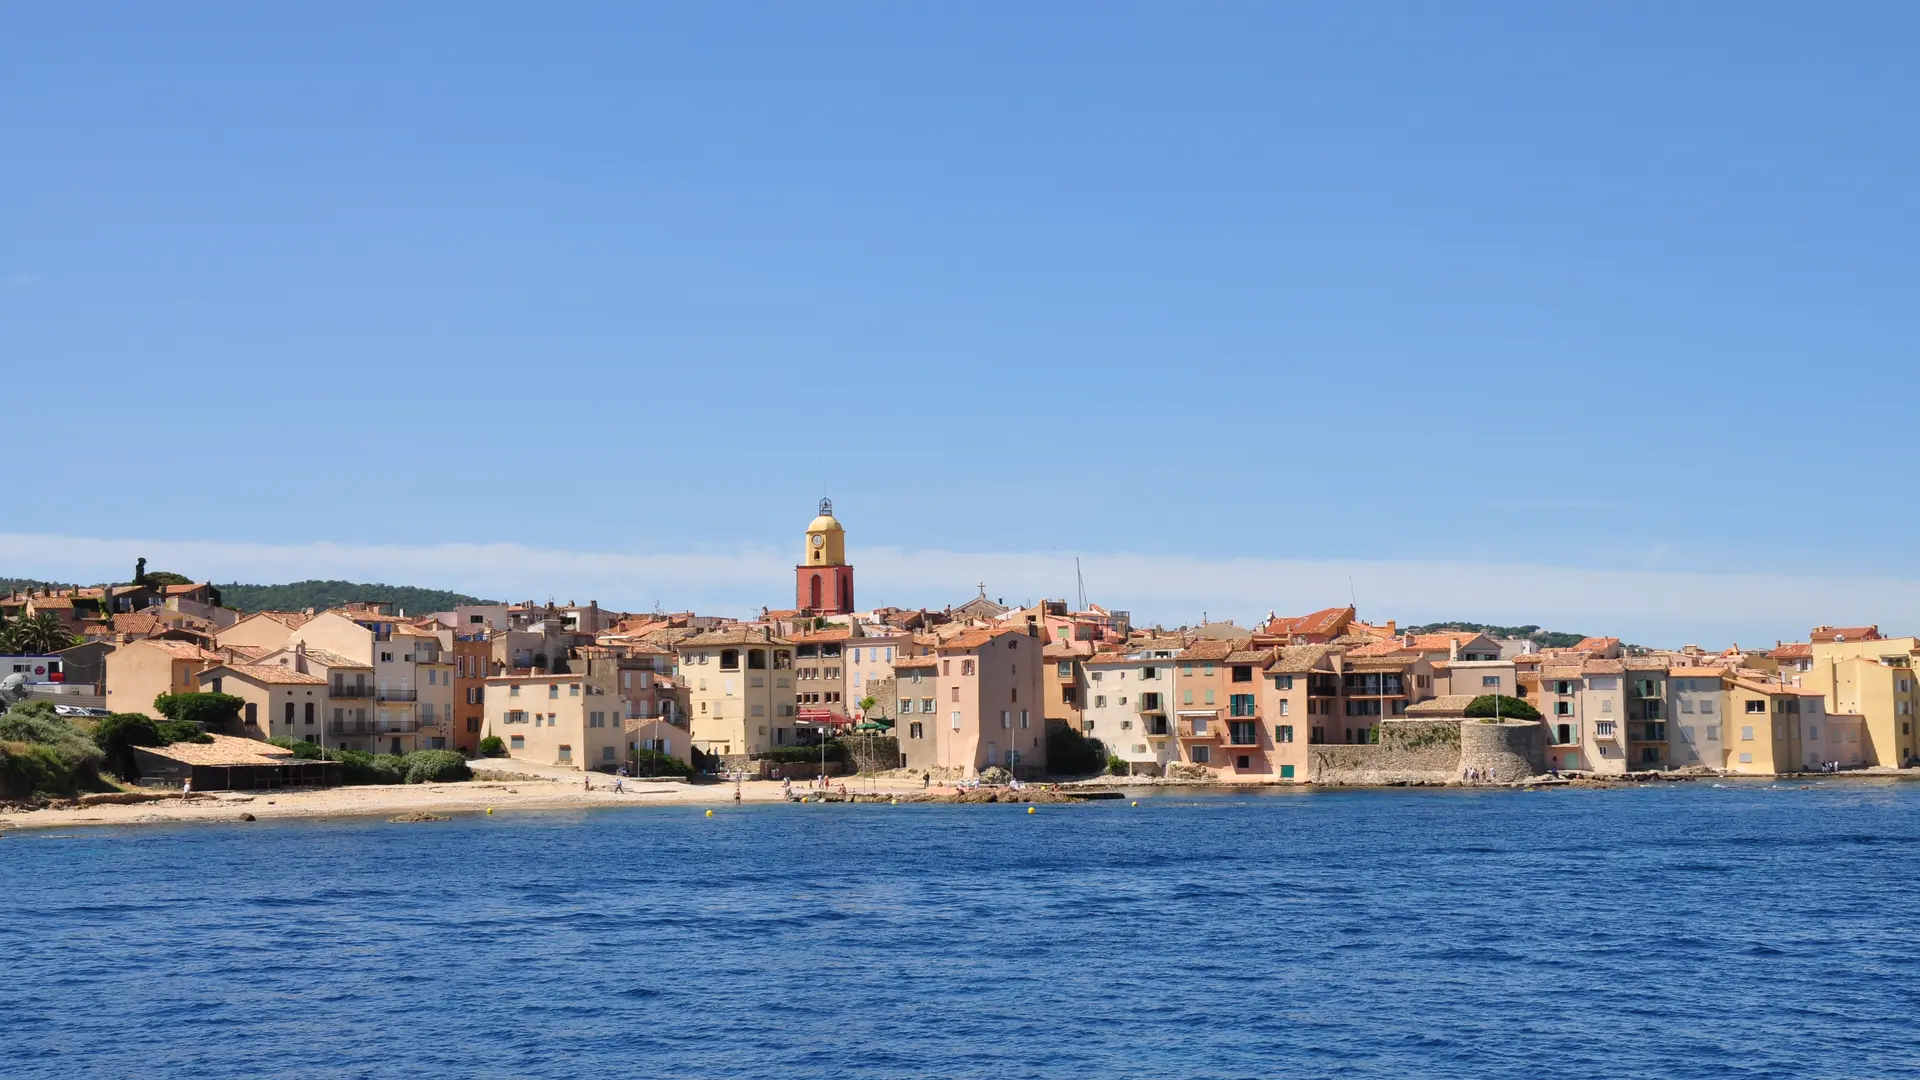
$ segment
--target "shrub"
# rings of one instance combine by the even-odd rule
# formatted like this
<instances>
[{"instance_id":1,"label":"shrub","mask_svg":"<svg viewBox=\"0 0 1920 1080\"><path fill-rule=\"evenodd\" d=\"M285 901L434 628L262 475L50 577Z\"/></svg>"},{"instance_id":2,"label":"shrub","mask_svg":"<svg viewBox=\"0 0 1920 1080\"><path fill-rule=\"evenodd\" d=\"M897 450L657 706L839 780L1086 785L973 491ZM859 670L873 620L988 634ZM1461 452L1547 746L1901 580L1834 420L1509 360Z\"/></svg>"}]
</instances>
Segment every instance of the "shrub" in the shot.
<instances>
[{"instance_id":1,"label":"shrub","mask_svg":"<svg viewBox=\"0 0 1920 1080\"><path fill-rule=\"evenodd\" d=\"M1128 763L1117 755L1109 753L1106 761L1108 774L1116 776L1124 776L1129 774Z\"/></svg>"},{"instance_id":2,"label":"shrub","mask_svg":"<svg viewBox=\"0 0 1920 1080\"><path fill-rule=\"evenodd\" d=\"M211 693L159 694L154 701L155 708L169 720L195 723L204 731L238 731L244 700L234 695Z\"/></svg>"},{"instance_id":3,"label":"shrub","mask_svg":"<svg viewBox=\"0 0 1920 1080\"><path fill-rule=\"evenodd\" d=\"M298 740L285 736L277 736L266 740L269 744L291 751L296 760L319 760L325 756L321 748L310 741Z\"/></svg>"},{"instance_id":4,"label":"shrub","mask_svg":"<svg viewBox=\"0 0 1920 1080\"><path fill-rule=\"evenodd\" d=\"M1542 717L1538 709L1523 699L1505 695L1481 695L1473 700L1464 711L1465 717L1492 719L1495 715L1495 700L1498 699L1498 716L1503 719L1539 721Z\"/></svg>"},{"instance_id":5,"label":"shrub","mask_svg":"<svg viewBox=\"0 0 1920 1080\"><path fill-rule=\"evenodd\" d=\"M98 721L92 730L92 738L104 754L107 767L123 778L132 779L138 775L131 749L136 746L158 746L163 744L158 727L152 719L143 714L127 713L114 713Z\"/></svg>"},{"instance_id":6,"label":"shrub","mask_svg":"<svg viewBox=\"0 0 1920 1080\"><path fill-rule=\"evenodd\" d=\"M343 750L328 752L327 756L342 762L342 781L350 785L387 785L403 783L405 773L401 767L402 758L390 755L375 755L362 751Z\"/></svg>"},{"instance_id":7,"label":"shrub","mask_svg":"<svg viewBox=\"0 0 1920 1080\"><path fill-rule=\"evenodd\" d=\"M465 759L458 752L443 750L421 750L408 755L404 758L404 783L431 783L468 781L472 779L472 773Z\"/></svg>"},{"instance_id":8,"label":"shrub","mask_svg":"<svg viewBox=\"0 0 1920 1080\"><path fill-rule=\"evenodd\" d=\"M690 779L694 773L693 767L680 759L654 749L632 749L629 755L629 772L635 776L672 776Z\"/></svg>"},{"instance_id":9,"label":"shrub","mask_svg":"<svg viewBox=\"0 0 1920 1080\"><path fill-rule=\"evenodd\" d=\"M208 744L214 741L212 737L204 732L195 724L185 721L168 720L158 723L156 727L162 745L170 745L176 743L193 743Z\"/></svg>"},{"instance_id":10,"label":"shrub","mask_svg":"<svg viewBox=\"0 0 1920 1080\"><path fill-rule=\"evenodd\" d=\"M0 744L0 791L12 798L27 798L36 794L71 794L74 790L74 776L53 747L41 744L9 741Z\"/></svg>"},{"instance_id":11,"label":"shrub","mask_svg":"<svg viewBox=\"0 0 1920 1080\"><path fill-rule=\"evenodd\" d=\"M822 746L782 746L756 755L755 759L769 761L780 764L819 763L823 758ZM845 761L847 755L845 747L837 742L827 742L825 746L824 760L831 762Z\"/></svg>"},{"instance_id":12,"label":"shrub","mask_svg":"<svg viewBox=\"0 0 1920 1080\"><path fill-rule=\"evenodd\" d=\"M478 751L481 755L491 757L503 756L506 751L505 742L498 736L489 735L479 741Z\"/></svg>"},{"instance_id":13,"label":"shrub","mask_svg":"<svg viewBox=\"0 0 1920 1080\"><path fill-rule=\"evenodd\" d=\"M7 788L22 796L38 791L50 794L71 792L78 781L94 779L105 760L105 754L85 730L48 709L15 708L0 716L0 742L13 744L18 762L10 766L14 771L4 783ZM49 754L55 766L46 766Z\"/></svg>"},{"instance_id":14,"label":"shrub","mask_svg":"<svg viewBox=\"0 0 1920 1080\"><path fill-rule=\"evenodd\" d=\"M1107 752L1101 742L1063 725L1054 728L1048 732L1046 743L1048 773L1074 776L1100 773L1107 768Z\"/></svg>"}]
</instances>

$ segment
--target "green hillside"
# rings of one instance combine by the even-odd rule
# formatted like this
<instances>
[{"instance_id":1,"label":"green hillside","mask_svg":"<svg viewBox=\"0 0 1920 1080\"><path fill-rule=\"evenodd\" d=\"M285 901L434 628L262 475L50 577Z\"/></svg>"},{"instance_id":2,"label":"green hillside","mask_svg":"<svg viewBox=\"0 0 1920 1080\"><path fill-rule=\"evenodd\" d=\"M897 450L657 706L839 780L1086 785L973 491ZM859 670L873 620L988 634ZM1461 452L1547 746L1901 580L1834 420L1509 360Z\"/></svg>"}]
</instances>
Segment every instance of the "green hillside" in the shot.
<instances>
[{"instance_id":1,"label":"green hillside","mask_svg":"<svg viewBox=\"0 0 1920 1080\"><path fill-rule=\"evenodd\" d=\"M1539 648L1565 648L1578 644L1587 634L1545 631L1536 625L1506 626L1460 621L1451 621L1402 628L1407 633L1422 634L1461 631L1482 633L1494 638L1531 640Z\"/></svg>"},{"instance_id":2,"label":"green hillside","mask_svg":"<svg viewBox=\"0 0 1920 1080\"><path fill-rule=\"evenodd\" d=\"M249 612L264 610L300 611L309 608L321 610L359 601L391 603L411 616L446 610L465 604L489 604L497 602L450 591L376 583L355 583L342 580L307 580L292 583L268 585L235 583L218 585L225 606Z\"/></svg>"}]
</instances>

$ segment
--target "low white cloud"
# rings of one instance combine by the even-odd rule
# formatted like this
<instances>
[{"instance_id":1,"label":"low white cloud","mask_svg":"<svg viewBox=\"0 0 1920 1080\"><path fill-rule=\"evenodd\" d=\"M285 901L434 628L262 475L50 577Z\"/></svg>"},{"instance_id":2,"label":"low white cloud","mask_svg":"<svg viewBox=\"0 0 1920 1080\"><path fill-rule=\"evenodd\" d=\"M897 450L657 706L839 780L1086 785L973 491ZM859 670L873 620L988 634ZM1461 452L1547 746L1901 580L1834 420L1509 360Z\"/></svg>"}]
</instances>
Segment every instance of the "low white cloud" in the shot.
<instances>
[{"instance_id":1,"label":"low white cloud","mask_svg":"<svg viewBox=\"0 0 1920 1080\"><path fill-rule=\"evenodd\" d=\"M1294 614L1347 603L1350 588L1365 619L1410 624L1450 618L1612 634L1651 644L1764 644L1802 636L1811 625L1884 623L1889 633L1902 630L1901 616L1920 603L1920 581L1886 578L1691 573L1462 562L1299 560L1094 554L1080 558L1090 600L1134 613L1136 621L1174 624L1229 617L1246 625L1272 611ZM0 534L0 567L6 575L94 583L129 578L136 558L147 557L150 567L223 581L269 583L329 577L432 587L502 598L588 602L625 610L697 610L734 615L793 604L791 553L766 549L676 553L570 551L511 544L272 544ZM1075 566L1072 554L919 551L879 548L855 552L860 604L939 607L962 602L984 581L988 596L1014 603L1075 596Z\"/></svg>"}]
</instances>

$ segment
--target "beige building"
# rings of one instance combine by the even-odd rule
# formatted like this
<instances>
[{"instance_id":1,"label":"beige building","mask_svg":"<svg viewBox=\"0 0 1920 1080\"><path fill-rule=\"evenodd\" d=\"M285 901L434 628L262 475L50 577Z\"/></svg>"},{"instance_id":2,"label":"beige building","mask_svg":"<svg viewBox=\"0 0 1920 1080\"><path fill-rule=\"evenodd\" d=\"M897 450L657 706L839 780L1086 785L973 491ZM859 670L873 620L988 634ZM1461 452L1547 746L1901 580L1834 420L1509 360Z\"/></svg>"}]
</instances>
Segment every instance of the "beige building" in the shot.
<instances>
[{"instance_id":1,"label":"beige building","mask_svg":"<svg viewBox=\"0 0 1920 1080\"><path fill-rule=\"evenodd\" d=\"M241 698L243 730L248 737L259 739L281 737L318 743L329 705L326 680L316 674L278 663L224 663L195 673L198 691L229 694Z\"/></svg>"},{"instance_id":2,"label":"beige building","mask_svg":"<svg viewBox=\"0 0 1920 1080\"><path fill-rule=\"evenodd\" d=\"M1882 638L1875 628L1820 628L1814 630L1804 663L1783 664L1783 676L1820 692L1827 712L1862 716L1864 763L1871 765L1909 767L1920 763L1920 733L1915 732L1916 710L1920 708L1920 687L1915 686L1914 659L1920 652L1920 639L1910 636Z\"/></svg>"},{"instance_id":3,"label":"beige building","mask_svg":"<svg viewBox=\"0 0 1920 1080\"><path fill-rule=\"evenodd\" d=\"M220 654L186 642L157 639L149 639L123 644L105 657L106 707L113 712L140 713L159 719L161 715L154 705L155 698L164 694L199 692L197 673L223 660Z\"/></svg>"},{"instance_id":4,"label":"beige building","mask_svg":"<svg viewBox=\"0 0 1920 1080\"><path fill-rule=\"evenodd\" d=\"M762 753L776 746L798 744L794 672L794 643L764 628L728 627L698 633L676 644L677 675L688 691L690 741L705 753L731 755Z\"/></svg>"},{"instance_id":5,"label":"beige building","mask_svg":"<svg viewBox=\"0 0 1920 1080\"><path fill-rule=\"evenodd\" d=\"M923 771L940 765L939 739L942 732L938 719L938 661L934 656L897 657L893 665L894 677L893 688L897 738L905 768Z\"/></svg>"},{"instance_id":6,"label":"beige building","mask_svg":"<svg viewBox=\"0 0 1920 1080\"><path fill-rule=\"evenodd\" d=\"M270 611L262 611L247 615L218 632L215 643L220 646L236 645L268 650L278 649L286 645L293 630L308 620L310 616L301 613Z\"/></svg>"},{"instance_id":7,"label":"beige building","mask_svg":"<svg viewBox=\"0 0 1920 1080\"><path fill-rule=\"evenodd\" d=\"M1802 771L1820 754L1808 754L1807 742L1812 741L1817 751L1824 748L1818 729L1827 725L1821 692L1770 681L1737 676L1727 681L1727 719L1722 734L1727 756L1726 769L1735 773L1765 775Z\"/></svg>"},{"instance_id":8,"label":"beige building","mask_svg":"<svg viewBox=\"0 0 1920 1080\"><path fill-rule=\"evenodd\" d=\"M1006 627L968 630L937 646L935 656L939 663L937 700L942 727L938 745L939 766L953 775L972 777L995 765L1023 776L1043 774L1046 766L1045 720L1042 708L1042 641L1018 629Z\"/></svg>"},{"instance_id":9,"label":"beige building","mask_svg":"<svg viewBox=\"0 0 1920 1080\"><path fill-rule=\"evenodd\" d=\"M580 675L536 674L492 677L486 680L484 734L501 738L509 758L545 765L611 771L625 760L628 737L619 698L593 692Z\"/></svg>"}]
</instances>

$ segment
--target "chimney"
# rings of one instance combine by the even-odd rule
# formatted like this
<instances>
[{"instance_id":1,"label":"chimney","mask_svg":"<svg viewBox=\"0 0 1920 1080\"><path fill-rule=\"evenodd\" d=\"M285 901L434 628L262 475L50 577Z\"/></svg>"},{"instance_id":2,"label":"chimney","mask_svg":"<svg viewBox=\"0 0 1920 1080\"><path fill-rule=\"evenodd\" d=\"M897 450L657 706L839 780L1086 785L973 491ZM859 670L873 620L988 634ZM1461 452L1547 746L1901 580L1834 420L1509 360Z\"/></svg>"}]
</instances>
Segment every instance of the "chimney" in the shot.
<instances>
[{"instance_id":1,"label":"chimney","mask_svg":"<svg viewBox=\"0 0 1920 1080\"><path fill-rule=\"evenodd\" d=\"M1389 619L1386 624L1386 628L1389 636L1392 636L1396 631L1397 625L1397 621L1393 619Z\"/></svg>"},{"instance_id":2,"label":"chimney","mask_svg":"<svg viewBox=\"0 0 1920 1080\"><path fill-rule=\"evenodd\" d=\"M307 673L308 667L305 644L303 640L295 644L294 669L301 673Z\"/></svg>"}]
</instances>

